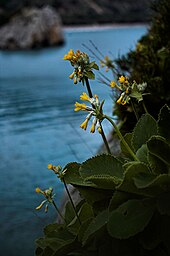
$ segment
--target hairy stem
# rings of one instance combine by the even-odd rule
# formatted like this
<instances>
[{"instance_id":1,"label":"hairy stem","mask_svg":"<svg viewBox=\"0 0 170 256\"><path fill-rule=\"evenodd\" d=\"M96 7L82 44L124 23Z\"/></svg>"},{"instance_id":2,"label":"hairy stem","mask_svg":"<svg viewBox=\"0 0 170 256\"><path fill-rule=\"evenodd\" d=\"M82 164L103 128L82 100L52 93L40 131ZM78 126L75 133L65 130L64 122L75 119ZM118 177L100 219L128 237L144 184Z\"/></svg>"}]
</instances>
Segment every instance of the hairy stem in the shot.
<instances>
[{"instance_id":1,"label":"hairy stem","mask_svg":"<svg viewBox=\"0 0 170 256\"><path fill-rule=\"evenodd\" d=\"M65 223L66 223L64 218L57 206L55 202L54 201L53 199L52 203L56 210L58 214Z\"/></svg>"},{"instance_id":2,"label":"hairy stem","mask_svg":"<svg viewBox=\"0 0 170 256\"><path fill-rule=\"evenodd\" d=\"M104 132L102 126L100 122L101 132L102 133L100 133L102 137L104 143L107 151L109 155L110 153L111 155L111 151L107 140Z\"/></svg>"},{"instance_id":3,"label":"hairy stem","mask_svg":"<svg viewBox=\"0 0 170 256\"><path fill-rule=\"evenodd\" d=\"M139 161L139 160L132 150L131 149L123 137L120 131L117 126L114 122L109 116L105 115L104 114L104 118L106 118L113 126L119 138L122 142L128 151L135 161Z\"/></svg>"},{"instance_id":4,"label":"hairy stem","mask_svg":"<svg viewBox=\"0 0 170 256\"><path fill-rule=\"evenodd\" d=\"M86 87L90 98L94 97L93 96L90 86L89 82L87 77L85 77Z\"/></svg>"},{"instance_id":5,"label":"hairy stem","mask_svg":"<svg viewBox=\"0 0 170 256\"><path fill-rule=\"evenodd\" d=\"M81 225L81 222L76 210L76 208L74 204L69 191L65 182L64 178L62 179L63 181L63 183L69 198L72 206L74 210L76 216L78 220L80 225Z\"/></svg>"}]
</instances>

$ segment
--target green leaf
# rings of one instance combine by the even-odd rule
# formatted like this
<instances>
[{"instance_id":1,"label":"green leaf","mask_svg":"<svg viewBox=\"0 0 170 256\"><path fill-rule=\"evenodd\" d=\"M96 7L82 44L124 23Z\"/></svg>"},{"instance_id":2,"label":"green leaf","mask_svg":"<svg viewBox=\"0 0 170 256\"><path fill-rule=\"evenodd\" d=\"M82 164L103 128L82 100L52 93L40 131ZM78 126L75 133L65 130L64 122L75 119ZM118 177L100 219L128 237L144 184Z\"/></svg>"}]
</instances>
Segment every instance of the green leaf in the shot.
<instances>
[{"instance_id":1,"label":"green leaf","mask_svg":"<svg viewBox=\"0 0 170 256\"><path fill-rule=\"evenodd\" d=\"M136 125L133 132L132 139L132 144L136 152L144 143L145 145L148 140L149 140L152 135L156 135L158 134L157 129L157 123L154 118L150 115L148 114L144 114L139 120Z\"/></svg>"},{"instance_id":2,"label":"green leaf","mask_svg":"<svg viewBox=\"0 0 170 256\"><path fill-rule=\"evenodd\" d=\"M141 190L148 194L156 196L164 192L170 191L170 175L166 174L161 174L158 177L157 175L154 179L154 175L152 179L151 180L151 176L145 177L148 175L139 175L134 178L134 182L136 186L137 187Z\"/></svg>"},{"instance_id":3,"label":"green leaf","mask_svg":"<svg viewBox=\"0 0 170 256\"><path fill-rule=\"evenodd\" d=\"M80 193L81 197L85 198L85 199L88 203L93 205L94 203L102 200L106 200L106 199L111 197L113 192L110 190L106 190L94 188L89 186L90 187L76 186Z\"/></svg>"},{"instance_id":4,"label":"green leaf","mask_svg":"<svg viewBox=\"0 0 170 256\"><path fill-rule=\"evenodd\" d=\"M78 237L78 241L82 242L82 240L86 230L91 222L92 222L93 218L89 218L85 220L81 225L80 229L79 230Z\"/></svg>"},{"instance_id":5,"label":"green leaf","mask_svg":"<svg viewBox=\"0 0 170 256\"><path fill-rule=\"evenodd\" d=\"M126 192L116 191L115 191L110 201L109 206L109 212L113 211L114 210L120 206L122 204L128 200L132 198L132 195Z\"/></svg>"},{"instance_id":6,"label":"green leaf","mask_svg":"<svg viewBox=\"0 0 170 256\"><path fill-rule=\"evenodd\" d=\"M124 138L127 143L133 152L133 148L131 143L132 139L132 133L126 133L124 136ZM121 150L124 155L130 158L132 158L131 154L129 154L129 152L122 142L121 140L120 142Z\"/></svg>"},{"instance_id":7,"label":"green leaf","mask_svg":"<svg viewBox=\"0 0 170 256\"><path fill-rule=\"evenodd\" d=\"M170 144L170 128L169 130L170 124L170 108L166 105L164 105L160 111L158 119L158 130L160 135L166 138L166 139Z\"/></svg>"},{"instance_id":8,"label":"green leaf","mask_svg":"<svg viewBox=\"0 0 170 256\"><path fill-rule=\"evenodd\" d=\"M152 217L154 211L154 207L151 201L143 200L130 200L126 202L125 202L110 214L107 226L109 234L113 237L115 238L122 239L126 239L135 235L144 230L144 229L148 224L150 220Z\"/></svg>"},{"instance_id":9,"label":"green leaf","mask_svg":"<svg viewBox=\"0 0 170 256\"><path fill-rule=\"evenodd\" d=\"M94 69L99 70L99 66L94 62L96 61L91 62L88 66L89 68L93 68Z\"/></svg>"},{"instance_id":10,"label":"green leaf","mask_svg":"<svg viewBox=\"0 0 170 256\"><path fill-rule=\"evenodd\" d=\"M151 173L150 175L150 170L148 166L146 164L139 162L132 162L127 168L125 172L123 181L122 182L116 189L126 192L131 193L138 195L143 195L148 196L148 195L145 191L138 189L134 182L134 180L136 177L140 177L141 174L142 178L144 175L151 176L151 179L153 179L153 177Z\"/></svg>"},{"instance_id":11,"label":"green leaf","mask_svg":"<svg viewBox=\"0 0 170 256\"><path fill-rule=\"evenodd\" d=\"M96 188L108 189L109 191L109 189L113 190L115 187L116 186L123 180L115 176L112 176L114 177L107 175L93 175L85 179L85 181L89 181L93 183L98 187Z\"/></svg>"},{"instance_id":12,"label":"green leaf","mask_svg":"<svg viewBox=\"0 0 170 256\"><path fill-rule=\"evenodd\" d=\"M88 219L91 218L93 218L93 212L92 208L88 203L84 203L81 207L77 214L78 214L79 218L82 223ZM81 226L78 219L77 220L77 216L75 216L71 223L67 226L69 231L75 235L77 235Z\"/></svg>"},{"instance_id":13,"label":"green leaf","mask_svg":"<svg viewBox=\"0 0 170 256\"><path fill-rule=\"evenodd\" d=\"M161 213L159 214L166 215L170 216L170 192L166 192L168 193L164 193L159 196L157 201L157 205L158 211Z\"/></svg>"},{"instance_id":14,"label":"green leaf","mask_svg":"<svg viewBox=\"0 0 170 256\"><path fill-rule=\"evenodd\" d=\"M136 155L137 157L140 161L145 163L148 164L148 149L146 144L144 144L137 150Z\"/></svg>"},{"instance_id":15,"label":"green leaf","mask_svg":"<svg viewBox=\"0 0 170 256\"><path fill-rule=\"evenodd\" d=\"M95 78L95 74L91 71L86 71L84 72L86 76L90 79L94 80Z\"/></svg>"},{"instance_id":16,"label":"green leaf","mask_svg":"<svg viewBox=\"0 0 170 256\"><path fill-rule=\"evenodd\" d=\"M170 166L170 145L164 140L165 139L159 136L153 136L147 143L148 149L150 153L158 158L167 165Z\"/></svg>"},{"instance_id":17,"label":"green leaf","mask_svg":"<svg viewBox=\"0 0 170 256\"><path fill-rule=\"evenodd\" d=\"M122 164L117 158L110 155L103 154L92 158L88 160L83 163L82 164L79 170L80 172L80 174L84 179L89 177L93 175L108 175L113 177L115 176L120 179L123 178L123 169Z\"/></svg>"},{"instance_id":18,"label":"green leaf","mask_svg":"<svg viewBox=\"0 0 170 256\"><path fill-rule=\"evenodd\" d=\"M64 168L64 170L66 170L65 172L64 179L67 184L81 184L83 183L83 179L81 177L79 173L79 168L81 164L74 162L70 163L68 163Z\"/></svg>"},{"instance_id":19,"label":"green leaf","mask_svg":"<svg viewBox=\"0 0 170 256\"><path fill-rule=\"evenodd\" d=\"M158 174L164 173L168 173L169 169L167 165L157 157L149 152L148 157L148 161L153 173Z\"/></svg>"},{"instance_id":20,"label":"green leaf","mask_svg":"<svg viewBox=\"0 0 170 256\"><path fill-rule=\"evenodd\" d=\"M72 205L70 201L68 201L65 206L65 213L64 217L67 224L68 224L73 220L75 216L75 212Z\"/></svg>"},{"instance_id":21,"label":"green leaf","mask_svg":"<svg viewBox=\"0 0 170 256\"><path fill-rule=\"evenodd\" d=\"M92 221L89 225L83 237L82 242L83 240L83 246L89 238L90 237L100 230L102 227L106 225L108 218L108 210L104 210L104 211L98 214Z\"/></svg>"}]
</instances>

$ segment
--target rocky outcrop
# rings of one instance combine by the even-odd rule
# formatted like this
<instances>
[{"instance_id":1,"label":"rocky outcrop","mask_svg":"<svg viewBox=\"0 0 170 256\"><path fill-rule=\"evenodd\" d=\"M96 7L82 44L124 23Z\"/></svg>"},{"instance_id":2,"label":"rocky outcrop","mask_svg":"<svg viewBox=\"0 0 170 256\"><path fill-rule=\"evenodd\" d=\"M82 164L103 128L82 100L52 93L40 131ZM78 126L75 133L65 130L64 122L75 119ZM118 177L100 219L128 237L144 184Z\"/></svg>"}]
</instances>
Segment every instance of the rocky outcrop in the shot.
<instances>
[{"instance_id":1,"label":"rocky outcrop","mask_svg":"<svg viewBox=\"0 0 170 256\"><path fill-rule=\"evenodd\" d=\"M53 8L48 6L40 9L36 8L23 9L21 13L15 16L5 25L0 28L0 48L3 49L12 49L10 50L25 49L38 48L46 46L55 46L59 44L63 43L64 39L63 38L63 34L61 20L59 16Z\"/></svg>"}]
</instances>

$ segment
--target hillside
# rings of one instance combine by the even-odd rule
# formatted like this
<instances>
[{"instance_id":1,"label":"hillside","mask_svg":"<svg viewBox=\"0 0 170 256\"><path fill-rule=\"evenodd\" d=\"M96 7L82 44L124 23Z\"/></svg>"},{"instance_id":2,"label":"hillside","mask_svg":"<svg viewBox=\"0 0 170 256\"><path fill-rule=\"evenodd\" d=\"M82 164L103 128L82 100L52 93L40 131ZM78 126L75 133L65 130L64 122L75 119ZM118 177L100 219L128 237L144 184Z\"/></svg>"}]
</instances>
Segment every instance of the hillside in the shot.
<instances>
[{"instance_id":1,"label":"hillside","mask_svg":"<svg viewBox=\"0 0 170 256\"><path fill-rule=\"evenodd\" d=\"M10 0L8 1L4 0L0 0L0 25L5 23L15 14L21 11L24 7L28 7L32 6L41 7L45 5L49 5L54 7L57 11L61 17L63 24L67 25L82 24L90 24L113 23L120 23L124 22L128 23L135 22L146 22L150 21L151 11L150 7L153 0L142 0L138 1L134 0L85 0L64 0L66 1L58 0L29 0Z\"/></svg>"}]
</instances>

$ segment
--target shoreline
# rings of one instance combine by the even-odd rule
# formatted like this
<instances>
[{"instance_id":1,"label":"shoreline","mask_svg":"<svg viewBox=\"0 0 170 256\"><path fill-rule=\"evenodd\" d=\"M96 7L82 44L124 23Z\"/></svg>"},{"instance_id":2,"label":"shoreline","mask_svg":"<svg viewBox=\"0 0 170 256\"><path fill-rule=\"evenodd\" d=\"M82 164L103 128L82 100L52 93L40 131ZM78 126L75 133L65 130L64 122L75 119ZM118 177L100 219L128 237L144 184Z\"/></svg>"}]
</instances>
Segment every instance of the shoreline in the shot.
<instances>
[{"instance_id":1,"label":"shoreline","mask_svg":"<svg viewBox=\"0 0 170 256\"><path fill-rule=\"evenodd\" d=\"M64 31L69 32L83 32L90 31L103 30L107 30L120 28L137 27L145 26L149 27L150 24L148 23L144 23L144 22L142 23L117 23L99 24L91 24L73 25L62 25Z\"/></svg>"}]
</instances>

